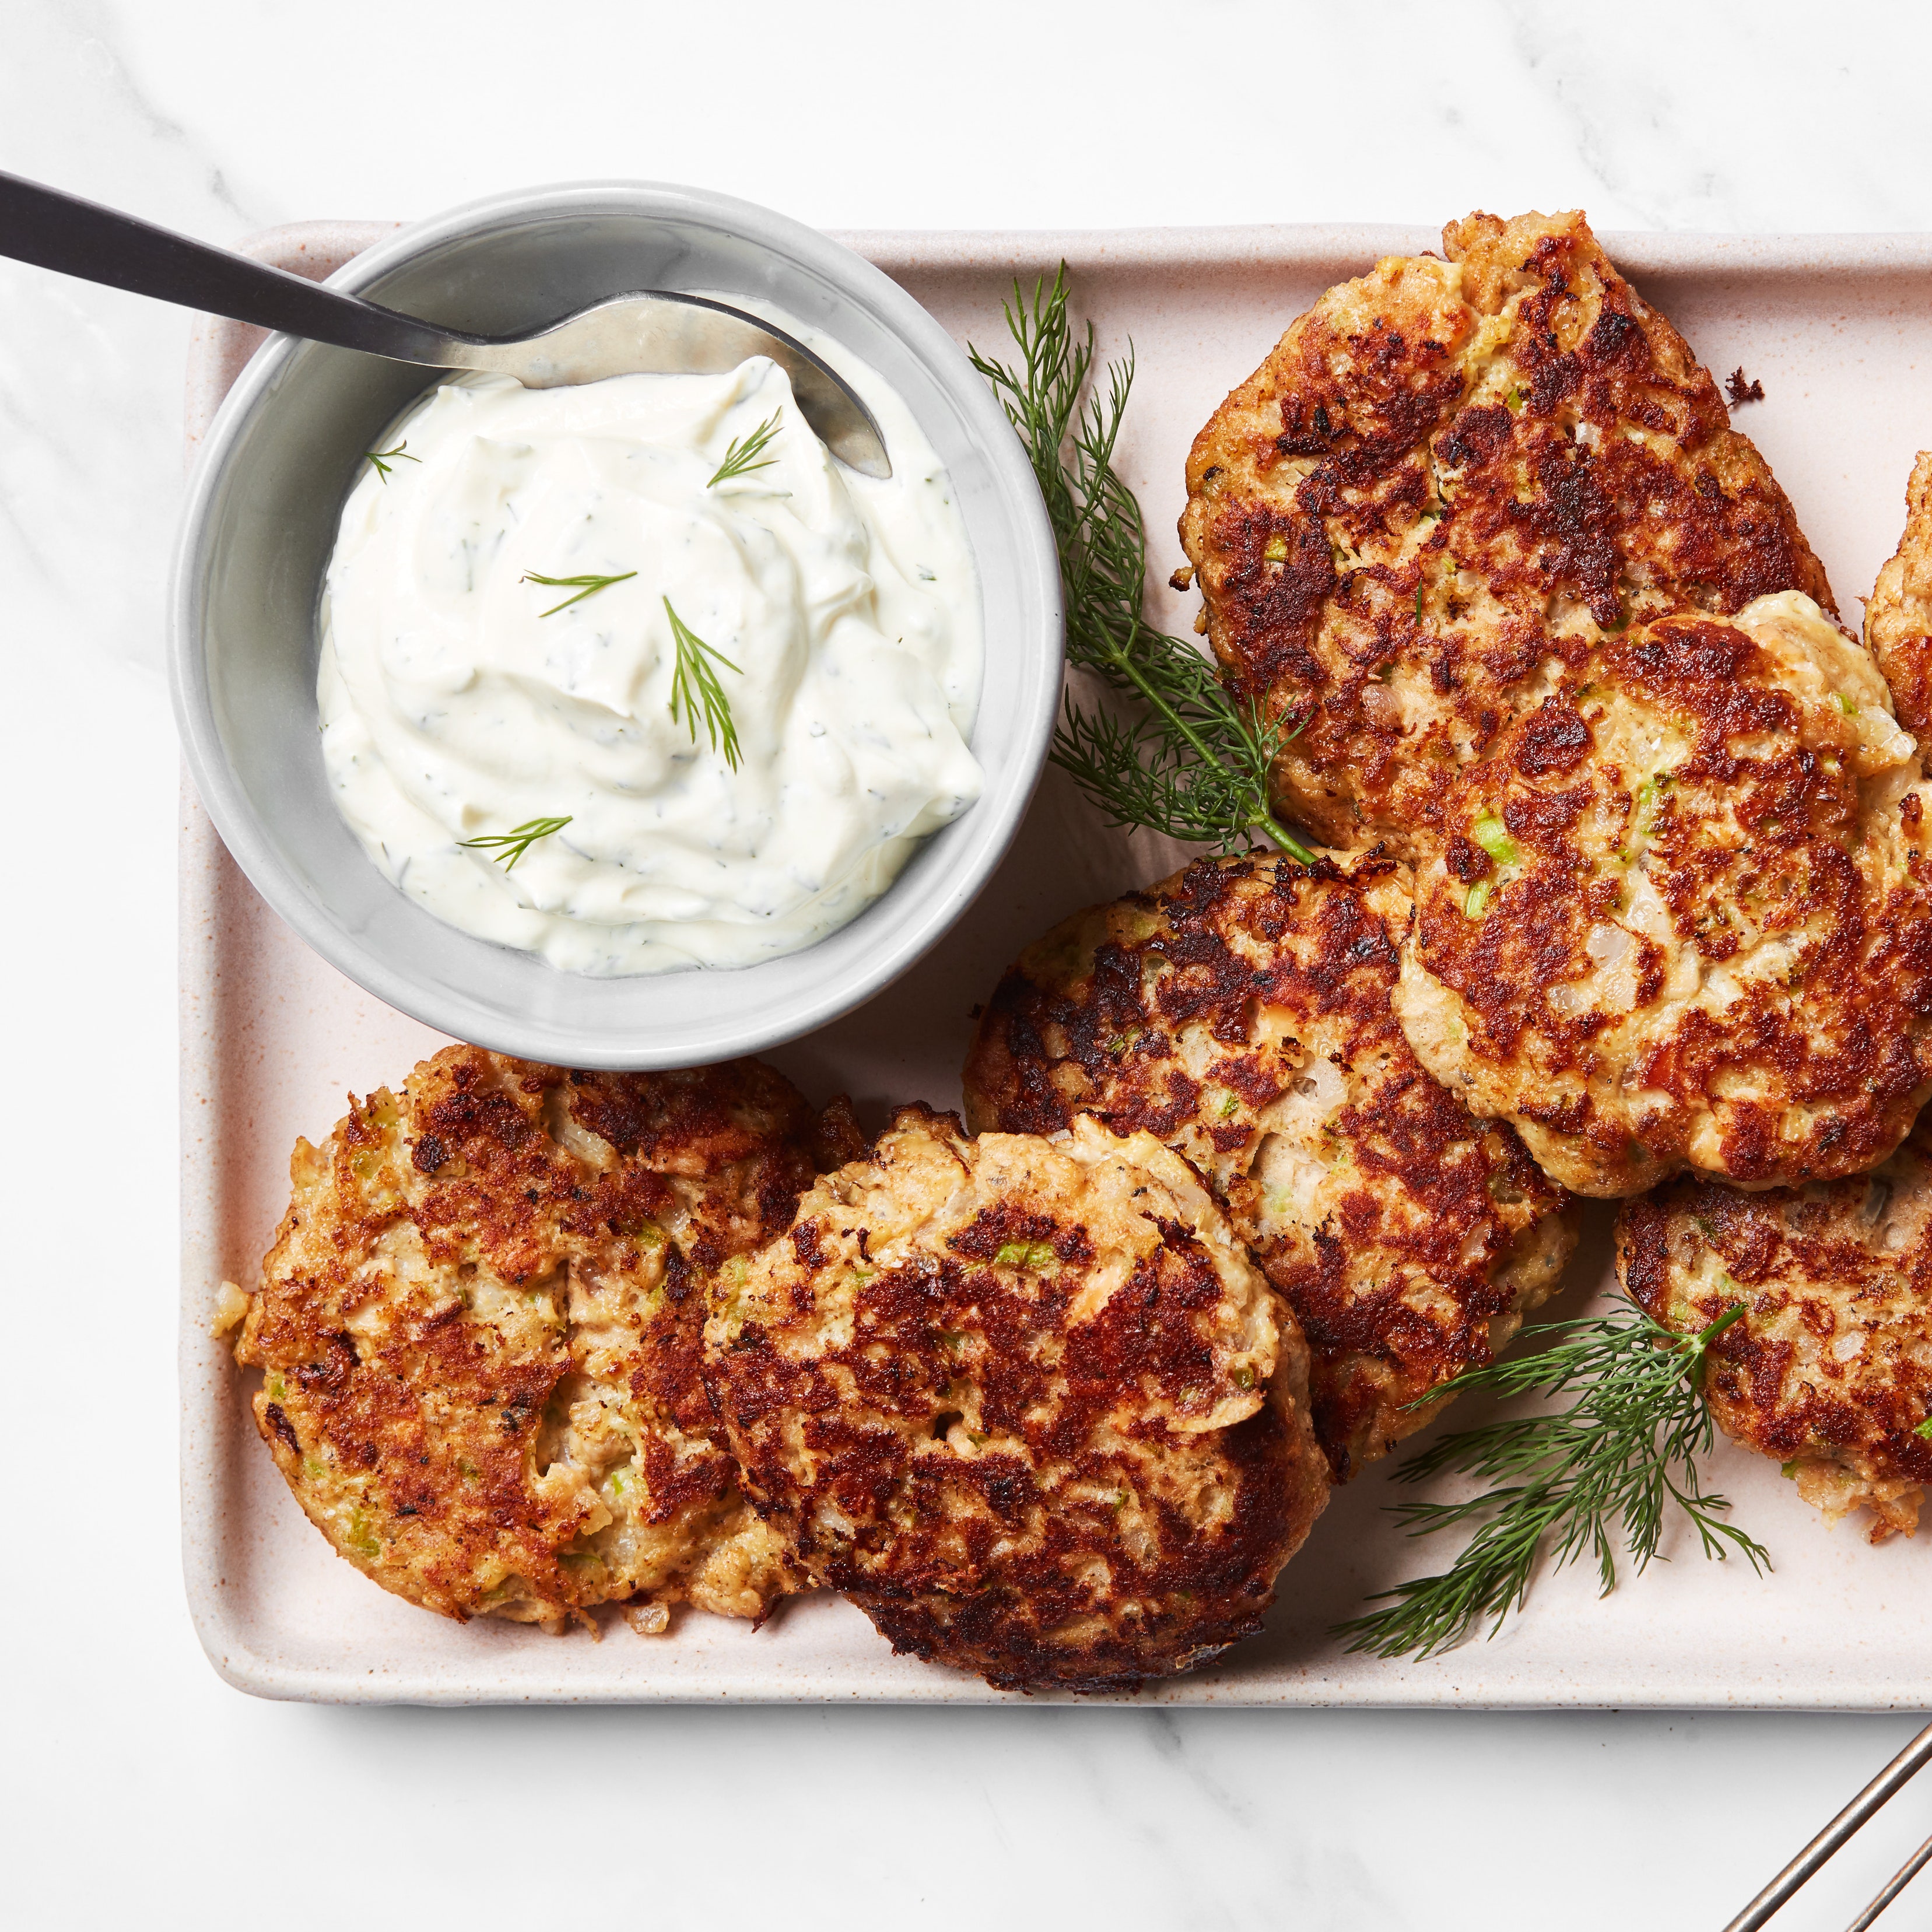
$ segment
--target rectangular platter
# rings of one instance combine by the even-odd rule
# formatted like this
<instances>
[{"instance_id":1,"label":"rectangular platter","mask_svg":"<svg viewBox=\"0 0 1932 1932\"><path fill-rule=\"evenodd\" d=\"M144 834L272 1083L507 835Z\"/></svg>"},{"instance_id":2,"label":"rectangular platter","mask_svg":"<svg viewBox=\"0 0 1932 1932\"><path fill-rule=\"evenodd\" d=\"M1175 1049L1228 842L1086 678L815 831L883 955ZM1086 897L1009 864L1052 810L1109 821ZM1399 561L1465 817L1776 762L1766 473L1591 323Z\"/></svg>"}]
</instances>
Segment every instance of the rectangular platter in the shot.
<instances>
[{"instance_id":1,"label":"rectangular platter","mask_svg":"<svg viewBox=\"0 0 1932 1932\"><path fill-rule=\"evenodd\" d=\"M238 1688L272 1697L334 1702L1009 1701L976 1678L894 1657L860 1613L825 1594L793 1601L762 1630L692 1612L653 1639L612 1623L602 1642L483 1621L460 1627L387 1596L332 1554L290 1498L246 1412L243 1378L208 1328L218 1283L251 1281L286 1200L288 1154L298 1133L320 1140L344 1112L344 1094L398 1082L442 1038L370 998L310 953L257 898L184 787L180 839L182 1162L182 1456L185 1580L198 1633L218 1670ZM1712 1477L1773 1554L1774 1575L1707 1562L1673 1532L1663 1562L1599 1601L1591 1574L1546 1575L1501 1634L1424 1664L1347 1657L1326 1632L1372 1592L1444 1564L1451 1552L1393 1531L1386 1462L1338 1492L1282 1582L1268 1629L1207 1670L1143 1690L1141 1702L1238 1706L1909 1708L1932 1706L1932 1535L1873 1549L1852 1522L1828 1532L1768 1462L1720 1446ZM1932 242L1920 237L1749 238L1606 236L1612 255L1720 375L1741 364L1766 392L1740 418L1787 489L1850 620L1897 538L1912 453L1932 439ZM842 238L892 275L962 340L1000 352L1002 297L1065 260L1106 356L1134 346L1138 367L1122 455L1150 528L1150 586L1166 627L1184 634L1194 607L1168 590L1185 450L1205 418L1324 286L1390 254L1439 245L1420 228L1277 227L1068 233L854 235ZM1022 947L1066 914L1173 870L1181 849L1108 830L1060 774L1049 770L1016 846L991 886L940 950L864 1009L769 1056L816 1100L849 1090L869 1126L907 1098L956 1106L971 1010ZM190 454L260 333L208 320L196 327L188 391ZM250 253L311 276L329 274L392 224L308 223L257 237ZM1607 1208L1595 1203L1556 1314L1576 1313L1610 1290Z\"/></svg>"}]
</instances>

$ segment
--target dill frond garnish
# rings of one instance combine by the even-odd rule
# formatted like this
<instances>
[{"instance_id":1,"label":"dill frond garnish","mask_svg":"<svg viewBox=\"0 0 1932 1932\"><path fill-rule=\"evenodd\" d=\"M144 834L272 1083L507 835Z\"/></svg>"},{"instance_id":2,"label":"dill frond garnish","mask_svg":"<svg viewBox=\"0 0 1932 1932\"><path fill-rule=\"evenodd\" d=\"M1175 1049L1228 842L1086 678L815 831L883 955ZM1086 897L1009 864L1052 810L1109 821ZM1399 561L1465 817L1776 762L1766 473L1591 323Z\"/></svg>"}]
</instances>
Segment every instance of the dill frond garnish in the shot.
<instances>
[{"instance_id":1,"label":"dill frond garnish","mask_svg":"<svg viewBox=\"0 0 1932 1932\"><path fill-rule=\"evenodd\" d=\"M401 460L420 464L421 459L406 453L406 439L391 450L364 452L365 457L374 466L386 484L395 462Z\"/></svg>"},{"instance_id":2,"label":"dill frond garnish","mask_svg":"<svg viewBox=\"0 0 1932 1932\"><path fill-rule=\"evenodd\" d=\"M612 575L586 574L569 576L551 576L526 571L520 580L533 583L548 587L575 587L575 594L538 614L544 618L612 586L634 578L638 573L632 571Z\"/></svg>"},{"instance_id":3,"label":"dill frond garnish","mask_svg":"<svg viewBox=\"0 0 1932 1932\"><path fill-rule=\"evenodd\" d=\"M1594 1556L1602 1596L1618 1580L1613 1526L1621 1525L1626 1552L1639 1574L1656 1557L1668 1506L1674 1503L1694 1525L1706 1558L1741 1554L1760 1574L1770 1568L1768 1551L1743 1530L1724 1520L1730 1502L1703 1488L1694 1460L1712 1448L1714 1428L1702 1394L1710 1346L1744 1311L1739 1303L1694 1336L1678 1335L1639 1310L1524 1329L1522 1336L1548 1342L1538 1354L1475 1369L1440 1386L1426 1400L1479 1390L1502 1397L1576 1392L1569 1407L1452 1433L1404 1463L1396 1479L1413 1484L1449 1470L1486 1480L1490 1486L1466 1502L1402 1503L1393 1511L1414 1536L1474 1522L1480 1526L1447 1572L1407 1582L1370 1599L1389 1606L1338 1626L1350 1652L1426 1658L1458 1645L1486 1618L1494 1631L1526 1598L1538 1557L1547 1544L1557 1568Z\"/></svg>"},{"instance_id":4,"label":"dill frond garnish","mask_svg":"<svg viewBox=\"0 0 1932 1932\"><path fill-rule=\"evenodd\" d=\"M721 749L729 768L735 771L740 762L740 749L728 699L714 668L720 665L741 675L740 668L698 638L686 626L666 597L662 601L671 626L676 652L670 705L674 722L686 722L693 745L697 743L698 714L700 706L710 745L714 752Z\"/></svg>"},{"instance_id":5,"label":"dill frond garnish","mask_svg":"<svg viewBox=\"0 0 1932 1932\"><path fill-rule=\"evenodd\" d=\"M1046 501L1058 550L1066 608L1067 657L1138 704L1128 717L1087 709L1069 693L1051 754L1118 826L1144 826L1181 841L1236 850L1263 838L1304 863L1314 856L1272 815L1268 788L1268 768L1296 729L1288 718L1268 720L1225 690L1210 659L1185 641L1154 631L1143 618L1148 546L1138 502L1113 464L1133 378L1132 355L1108 366L1106 399L1086 393L1097 356L1092 324L1078 337L1066 314L1070 284L1064 262L1050 290L1036 281L1030 303L1018 284L1004 314L1019 358L1010 366L969 350L974 366L993 387L1025 447Z\"/></svg>"},{"instance_id":6,"label":"dill frond garnish","mask_svg":"<svg viewBox=\"0 0 1932 1932\"><path fill-rule=\"evenodd\" d=\"M776 412L744 438L731 442L723 461L705 486L708 489L722 482L775 465L776 459L757 460L779 431L782 412Z\"/></svg>"},{"instance_id":7,"label":"dill frond garnish","mask_svg":"<svg viewBox=\"0 0 1932 1932\"><path fill-rule=\"evenodd\" d=\"M506 834L482 836L458 842L462 848L491 850L494 859L502 862L507 873L533 843L556 832L572 821L572 815L533 818Z\"/></svg>"}]
</instances>

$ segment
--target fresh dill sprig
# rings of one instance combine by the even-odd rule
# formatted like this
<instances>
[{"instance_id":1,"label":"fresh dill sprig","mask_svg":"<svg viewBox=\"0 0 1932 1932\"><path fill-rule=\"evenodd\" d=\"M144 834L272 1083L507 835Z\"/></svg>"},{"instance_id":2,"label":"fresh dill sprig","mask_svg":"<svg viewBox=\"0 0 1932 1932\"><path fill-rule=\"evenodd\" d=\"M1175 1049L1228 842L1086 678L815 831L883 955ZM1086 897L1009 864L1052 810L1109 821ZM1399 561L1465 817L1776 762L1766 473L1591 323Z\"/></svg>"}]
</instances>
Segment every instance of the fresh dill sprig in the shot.
<instances>
[{"instance_id":1,"label":"fresh dill sprig","mask_svg":"<svg viewBox=\"0 0 1932 1932\"><path fill-rule=\"evenodd\" d=\"M724 481L775 465L776 460L767 458L755 461L778 433L782 412L776 412L745 438L733 440L722 464L705 486L708 489Z\"/></svg>"},{"instance_id":2,"label":"fresh dill sprig","mask_svg":"<svg viewBox=\"0 0 1932 1932\"><path fill-rule=\"evenodd\" d=\"M1030 303L1017 282L1004 316L1019 356L1016 366L970 351L975 368L992 384L1027 450L1055 532L1066 607L1067 656L1139 706L1128 721L1086 709L1069 694L1051 754L1118 826L1144 826L1177 839L1234 850L1263 838L1304 863L1314 856L1273 816L1267 782L1270 766L1294 732L1288 718L1270 720L1226 691L1210 658L1185 641L1154 631L1143 617L1148 546L1138 502L1113 463L1134 374L1132 356L1108 367L1106 398L1087 394L1096 356L1093 325L1078 337L1068 317L1069 278L1063 262L1050 290L1036 281Z\"/></svg>"},{"instance_id":3,"label":"fresh dill sprig","mask_svg":"<svg viewBox=\"0 0 1932 1932\"><path fill-rule=\"evenodd\" d=\"M533 843L556 832L572 821L572 815L535 818L505 834L482 836L458 842L462 848L494 850L494 858L504 863L506 872L510 871Z\"/></svg>"},{"instance_id":4,"label":"fresh dill sprig","mask_svg":"<svg viewBox=\"0 0 1932 1932\"><path fill-rule=\"evenodd\" d=\"M1394 1510L1412 1536L1476 1522L1480 1526L1446 1573L1408 1581L1370 1599L1389 1606L1338 1626L1351 1652L1426 1658L1458 1645L1486 1618L1492 1634L1526 1598L1539 1555L1548 1543L1557 1568L1594 1555L1602 1595L1618 1582L1613 1526L1621 1523L1625 1548L1639 1574L1656 1557L1668 1504L1675 1503L1694 1525L1706 1557L1720 1558L1736 1551L1760 1574L1770 1568L1768 1551L1740 1528L1722 1520L1730 1502L1703 1489L1694 1460L1712 1448L1714 1430L1702 1394L1709 1347L1744 1312L1739 1303L1694 1336L1678 1335L1639 1310L1524 1329L1523 1336L1549 1341L1538 1354L1471 1370L1431 1391L1427 1401L1477 1390L1503 1397L1577 1392L1569 1407L1452 1433L1404 1463L1396 1479L1412 1484L1450 1470L1488 1480L1485 1492L1465 1502L1403 1503Z\"/></svg>"},{"instance_id":5,"label":"fresh dill sprig","mask_svg":"<svg viewBox=\"0 0 1932 1932\"><path fill-rule=\"evenodd\" d=\"M713 668L718 664L742 675L738 666L695 635L678 616L667 596L662 600L673 632L676 654L670 705L674 722L686 722L692 744L697 743L700 705L712 750L721 750L728 766L735 772L740 760L740 749L728 699Z\"/></svg>"},{"instance_id":6,"label":"fresh dill sprig","mask_svg":"<svg viewBox=\"0 0 1932 1932\"><path fill-rule=\"evenodd\" d=\"M526 572L520 580L549 587L577 587L574 594L539 614L539 618L546 617L612 586L634 578L638 573L632 571L613 575L581 574L559 577Z\"/></svg>"},{"instance_id":7,"label":"fresh dill sprig","mask_svg":"<svg viewBox=\"0 0 1932 1932\"><path fill-rule=\"evenodd\" d=\"M420 464L421 458L407 454L406 439L391 450L364 452L365 457L372 464L386 484L395 462L398 460L406 460Z\"/></svg>"}]
</instances>

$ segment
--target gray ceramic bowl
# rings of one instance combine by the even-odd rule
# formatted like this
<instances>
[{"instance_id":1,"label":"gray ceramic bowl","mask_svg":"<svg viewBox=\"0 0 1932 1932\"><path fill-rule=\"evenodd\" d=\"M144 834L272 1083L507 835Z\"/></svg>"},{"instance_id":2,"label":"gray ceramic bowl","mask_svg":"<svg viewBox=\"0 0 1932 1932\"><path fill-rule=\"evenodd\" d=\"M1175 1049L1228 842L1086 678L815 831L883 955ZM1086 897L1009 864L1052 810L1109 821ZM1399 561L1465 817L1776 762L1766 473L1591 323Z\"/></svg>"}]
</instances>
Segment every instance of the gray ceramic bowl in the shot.
<instances>
[{"instance_id":1,"label":"gray ceramic bowl","mask_svg":"<svg viewBox=\"0 0 1932 1932\"><path fill-rule=\"evenodd\" d=\"M463 330L512 333L629 288L706 289L764 296L842 343L875 367L903 397L950 471L980 573L986 644L983 692L971 746L986 775L976 806L926 843L884 895L852 922L803 952L752 968L613 980L580 977L447 927L388 884L368 860L333 806L320 758L315 692L319 590L344 496L372 440L434 374L279 336L255 356L219 412L192 484L175 565L170 652L173 697L189 767L218 831L262 896L310 946L372 994L447 1034L517 1055L574 1066L637 1068L706 1063L790 1040L847 1012L890 982L941 939L986 883L1018 827L1043 764L1060 686L1061 609L1055 552L1041 500L1017 439L961 350L932 318L884 274L823 236L755 206L689 188L619 182L568 186L499 196L401 230L350 264L331 284Z\"/></svg>"}]
</instances>

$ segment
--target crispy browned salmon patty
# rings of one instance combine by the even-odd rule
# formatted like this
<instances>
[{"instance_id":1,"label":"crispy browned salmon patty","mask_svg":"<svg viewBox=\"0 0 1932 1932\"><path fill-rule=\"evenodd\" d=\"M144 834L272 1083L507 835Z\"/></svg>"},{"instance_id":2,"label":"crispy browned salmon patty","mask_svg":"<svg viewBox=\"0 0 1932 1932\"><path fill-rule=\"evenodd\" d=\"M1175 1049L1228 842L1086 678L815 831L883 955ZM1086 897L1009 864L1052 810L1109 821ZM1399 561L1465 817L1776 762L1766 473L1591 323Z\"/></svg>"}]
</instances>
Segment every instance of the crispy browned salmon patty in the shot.
<instances>
[{"instance_id":1,"label":"crispy browned salmon patty","mask_svg":"<svg viewBox=\"0 0 1932 1932\"><path fill-rule=\"evenodd\" d=\"M1479 1122L1415 1060L1390 1006L1409 908L1405 868L1380 856L1301 866L1284 858L1252 856L1197 862L1169 880L1067 920L1023 953L988 1002L964 1072L968 1124L977 1130L1052 1133L1090 1114L1117 1134L1150 1131L1191 1160L1297 1317L1309 1342L1314 1426L1340 1480L1431 1420L1430 1391L1462 1370L1486 1362L1556 1286L1576 1239L1575 1214L1506 1124Z\"/></svg>"},{"instance_id":2,"label":"crispy browned salmon patty","mask_svg":"<svg viewBox=\"0 0 1932 1932\"><path fill-rule=\"evenodd\" d=\"M1913 1531L1932 1466L1932 1442L1922 1433L1932 1415L1932 1127L1921 1126L1905 1146L1868 1176L1753 1194L1687 1178L1622 1208L1618 1228L1618 1266L1627 1290L1658 1322L1679 1333L1696 1334L1741 1304L1745 1312L1712 1342L1705 1390L1717 1421L1737 1442L1781 1463L1803 1497L1834 1520L1859 1506L1870 1512L1872 1541Z\"/></svg>"},{"instance_id":3,"label":"crispy browned salmon patty","mask_svg":"<svg viewBox=\"0 0 1932 1932\"><path fill-rule=\"evenodd\" d=\"M1932 869L1926 861L1928 788L1870 656L1796 595L1762 599L1732 620L1666 618L1600 644L1445 790L1440 819L1418 837L1415 923L1395 1002L1421 1060L1479 1113L1511 1120L1548 1173L1580 1193L1628 1196L1686 1168L1748 1186L1794 1184L1864 1170L1894 1148L1932 1090Z\"/></svg>"},{"instance_id":4,"label":"crispy browned salmon patty","mask_svg":"<svg viewBox=\"0 0 1932 1932\"><path fill-rule=\"evenodd\" d=\"M1484 755L1497 734L1607 636L1666 612L1732 614L1766 594L1797 590L1831 610L1831 590L1784 495L1752 444L1732 430L1716 386L1679 336L1609 262L1580 214L1530 214L1508 221L1475 214L1444 230L1444 259L1394 257L1324 294L1202 429L1188 461L1182 543L1198 572L1212 644L1238 690L1304 722L1276 772L1284 807L1337 847L1407 837L1436 817L1443 773Z\"/></svg>"},{"instance_id":5,"label":"crispy browned salmon patty","mask_svg":"<svg viewBox=\"0 0 1932 1932\"><path fill-rule=\"evenodd\" d=\"M790 1235L719 1274L706 1337L706 1374L752 1495L815 1580L846 1592L900 1651L980 1672L1000 1688L1122 1689L1201 1661L1258 1627L1280 1571L1327 1499L1328 1471L1307 1420L1306 1354L1300 1336L1190 1166L1150 1135L1120 1138L1083 1120L1070 1136L964 1136L955 1119L907 1108L866 1159L826 1177L802 1198Z\"/></svg>"},{"instance_id":6,"label":"crispy browned salmon patty","mask_svg":"<svg viewBox=\"0 0 1932 1932\"><path fill-rule=\"evenodd\" d=\"M1932 737L1932 452L1920 452L1907 483L1906 520L1896 553L1882 569L1865 610L1865 639L1889 686L1899 720L1922 744Z\"/></svg>"},{"instance_id":7,"label":"crispy browned salmon patty","mask_svg":"<svg viewBox=\"0 0 1932 1932\"><path fill-rule=\"evenodd\" d=\"M265 1372L254 1407L260 1429L299 1503L340 1553L388 1590L458 1619L482 1613L552 1625L604 1602L632 1603L640 1628L662 1628L662 1604L685 1598L724 1614L756 1618L800 1580L777 1540L743 1502L698 1373L706 1279L719 1267L783 1228L820 1162L843 1158L857 1142L842 1105L820 1123L782 1075L753 1060L674 1073L578 1073L454 1046L419 1065L398 1094L382 1089L356 1102L321 1148L298 1141L291 1164L294 1193L246 1318L237 1359Z\"/></svg>"}]
</instances>

